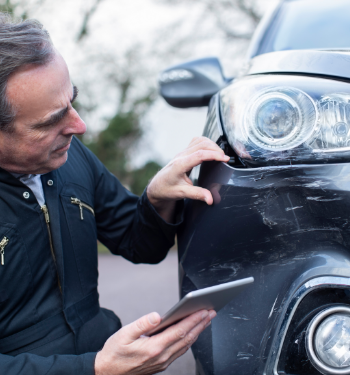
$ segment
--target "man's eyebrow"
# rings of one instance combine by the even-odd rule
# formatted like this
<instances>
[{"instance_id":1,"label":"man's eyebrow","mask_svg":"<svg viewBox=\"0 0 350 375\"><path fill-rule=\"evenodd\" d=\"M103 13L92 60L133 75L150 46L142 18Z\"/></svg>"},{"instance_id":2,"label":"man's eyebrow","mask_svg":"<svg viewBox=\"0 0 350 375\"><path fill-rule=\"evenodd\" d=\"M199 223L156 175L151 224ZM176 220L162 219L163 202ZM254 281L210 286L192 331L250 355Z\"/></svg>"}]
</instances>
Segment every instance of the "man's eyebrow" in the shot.
<instances>
[{"instance_id":1,"label":"man's eyebrow","mask_svg":"<svg viewBox=\"0 0 350 375\"><path fill-rule=\"evenodd\" d=\"M41 123L38 123L32 126L32 128L39 128L48 126L53 125L57 123L64 118L66 114L67 114L69 109L68 106L66 107L54 114L47 120Z\"/></svg>"},{"instance_id":2,"label":"man's eyebrow","mask_svg":"<svg viewBox=\"0 0 350 375\"><path fill-rule=\"evenodd\" d=\"M39 128L48 126L53 125L57 123L64 118L66 114L67 114L69 109L68 106L67 107L61 110L54 114L47 120L41 123L34 124L31 128ZM73 85L73 96L71 100L70 99L71 104L74 102L78 95L79 91L77 87Z\"/></svg>"},{"instance_id":3,"label":"man's eyebrow","mask_svg":"<svg viewBox=\"0 0 350 375\"><path fill-rule=\"evenodd\" d=\"M78 95L79 90L78 90L77 86L73 85L73 96L70 102L73 103L76 99Z\"/></svg>"}]
</instances>

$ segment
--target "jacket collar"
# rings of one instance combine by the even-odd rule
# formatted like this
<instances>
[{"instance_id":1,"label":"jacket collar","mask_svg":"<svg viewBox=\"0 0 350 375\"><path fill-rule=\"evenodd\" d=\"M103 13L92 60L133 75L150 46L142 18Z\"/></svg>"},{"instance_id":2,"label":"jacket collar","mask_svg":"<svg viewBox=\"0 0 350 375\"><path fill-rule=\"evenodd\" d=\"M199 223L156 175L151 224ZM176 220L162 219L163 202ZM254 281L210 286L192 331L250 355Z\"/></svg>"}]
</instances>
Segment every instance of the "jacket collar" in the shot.
<instances>
[{"instance_id":1,"label":"jacket collar","mask_svg":"<svg viewBox=\"0 0 350 375\"><path fill-rule=\"evenodd\" d=\"M17 178L14 176L9 172L1 168L0 169L0 182L6 183L6 184L14 186L23 186L22 182Z\"/></svg>"}]
</instances>

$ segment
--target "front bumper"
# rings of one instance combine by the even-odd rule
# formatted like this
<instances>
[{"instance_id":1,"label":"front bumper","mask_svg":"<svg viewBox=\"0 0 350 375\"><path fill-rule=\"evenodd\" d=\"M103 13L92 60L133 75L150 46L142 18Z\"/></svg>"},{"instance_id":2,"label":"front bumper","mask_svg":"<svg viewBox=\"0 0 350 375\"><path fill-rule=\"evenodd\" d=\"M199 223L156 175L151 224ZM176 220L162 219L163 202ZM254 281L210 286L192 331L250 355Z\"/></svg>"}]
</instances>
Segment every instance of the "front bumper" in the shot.
<instances>
[{"instance_id":1,"label":"front bumper","mask_svg":"<svg viewBox=\"0 0 350 375\"><path fill-rule=\"evenodd\" d=\"M255 278L255 284L220 311L210 327L199 338L193 348L199 374L278 374L279 355L287 327L285 317L292 319L294 313L287 315L293 299L308 281L327 276L350 278L350 228L348 216L350 205L350 164L312 165L248 169L235 169L223 163L209 162L202 165L199 176L199 185L212 191L215 204L210 207L201 202L193 201L187 203L185 224L179 234L179 267L181 296L192 290L251 276Z\"/></svg>"}]
</instances>

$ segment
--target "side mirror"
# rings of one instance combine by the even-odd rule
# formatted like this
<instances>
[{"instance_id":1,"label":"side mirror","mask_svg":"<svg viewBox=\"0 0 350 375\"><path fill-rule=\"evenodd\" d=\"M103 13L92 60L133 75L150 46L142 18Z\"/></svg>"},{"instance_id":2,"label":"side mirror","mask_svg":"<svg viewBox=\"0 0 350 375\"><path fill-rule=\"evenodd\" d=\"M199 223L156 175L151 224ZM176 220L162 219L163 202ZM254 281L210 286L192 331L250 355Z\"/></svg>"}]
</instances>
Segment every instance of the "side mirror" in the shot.
<instances>
[{"instance_id":1,"label":"side mirror","mask_svg":"<svg viewBox=\"0 0 350 375\"><path fill-rule=\"evenodd\" d=\"M160 87L160 93L167 103L174 107L183 108L207 106L212 96L229 83L233 79L226 79L223 74L221 65L218 59L214 57L209 57L192 61L168 68L161 73L159 81Z\"/></svg>"}]
</instances>

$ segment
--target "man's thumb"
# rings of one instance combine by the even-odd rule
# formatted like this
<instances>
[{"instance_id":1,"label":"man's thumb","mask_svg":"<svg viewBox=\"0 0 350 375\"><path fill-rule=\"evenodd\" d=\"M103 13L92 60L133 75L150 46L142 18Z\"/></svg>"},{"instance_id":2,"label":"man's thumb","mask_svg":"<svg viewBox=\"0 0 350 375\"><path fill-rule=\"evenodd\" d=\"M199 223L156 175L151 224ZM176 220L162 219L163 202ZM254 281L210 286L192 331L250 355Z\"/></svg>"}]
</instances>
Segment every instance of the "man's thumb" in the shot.
<instances>
[{"instance_id":1,"label":"man's thumb","mask_svg":"<svg viewBox=\"0 0 350 375\"><path fill-rule=\"evenodd\" d=\"M154 312L144 316L132 323L128 326L129 333L129 337L130 341L134 341L138 339L141 335L145 335L146 334L159 325L161 321L160 315L158 313Z\"/></svg>"}]
</instances>

